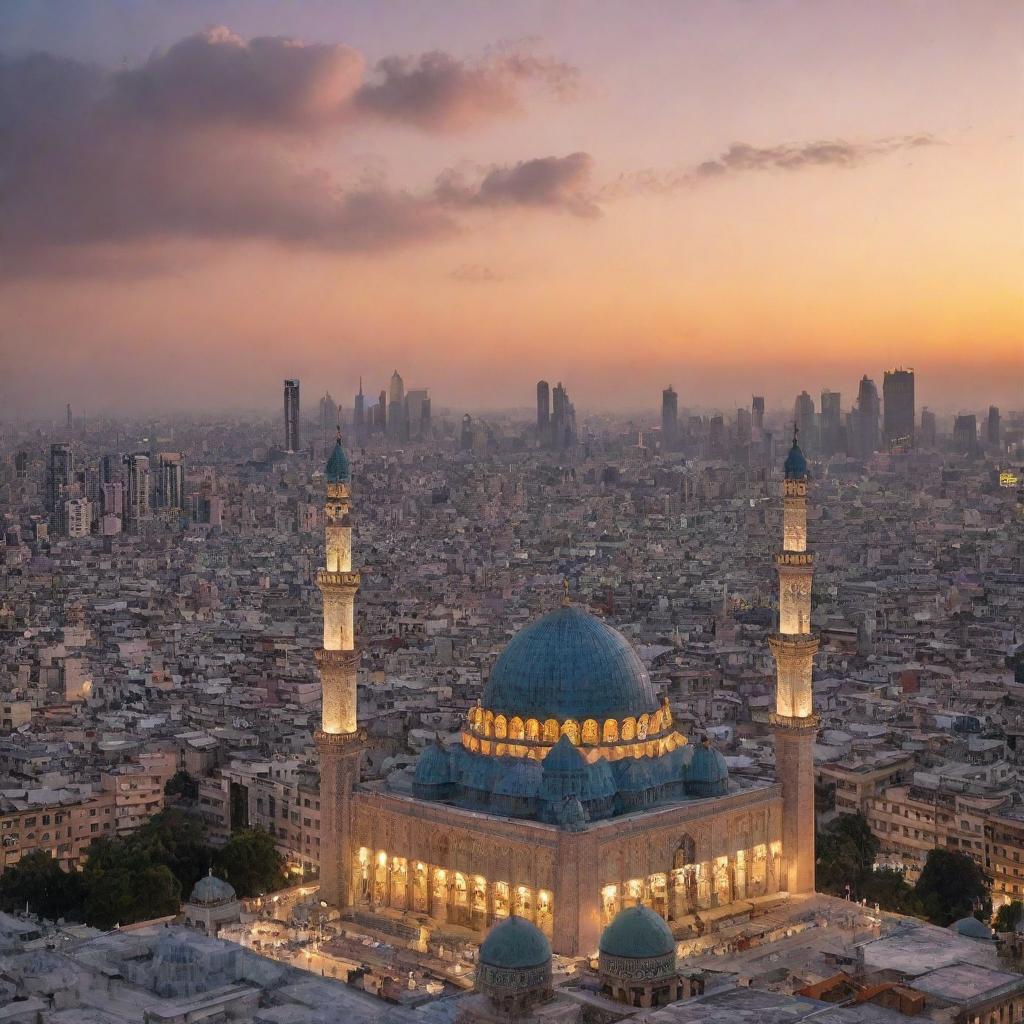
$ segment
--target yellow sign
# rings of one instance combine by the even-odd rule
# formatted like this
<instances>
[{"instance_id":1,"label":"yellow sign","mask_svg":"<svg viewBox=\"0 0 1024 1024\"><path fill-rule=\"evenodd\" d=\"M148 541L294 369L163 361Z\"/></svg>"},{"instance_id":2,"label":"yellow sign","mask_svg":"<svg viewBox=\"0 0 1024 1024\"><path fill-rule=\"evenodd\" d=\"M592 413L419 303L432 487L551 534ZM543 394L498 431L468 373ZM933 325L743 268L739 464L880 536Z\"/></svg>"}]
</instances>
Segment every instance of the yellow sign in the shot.
<instances>
[{"instance_id":1,"label":"yellow sign","mask_svg":"<svg viewBox=\"0 0 1024 1024\"><path fill-rule=\"evenodd\" d=\"M1015 474L1009 471L1001 471L999 478L999 483L1001 487L1008 488L1016 487L1020 482L1020 478Z\"/></svg>"}]
</instances>

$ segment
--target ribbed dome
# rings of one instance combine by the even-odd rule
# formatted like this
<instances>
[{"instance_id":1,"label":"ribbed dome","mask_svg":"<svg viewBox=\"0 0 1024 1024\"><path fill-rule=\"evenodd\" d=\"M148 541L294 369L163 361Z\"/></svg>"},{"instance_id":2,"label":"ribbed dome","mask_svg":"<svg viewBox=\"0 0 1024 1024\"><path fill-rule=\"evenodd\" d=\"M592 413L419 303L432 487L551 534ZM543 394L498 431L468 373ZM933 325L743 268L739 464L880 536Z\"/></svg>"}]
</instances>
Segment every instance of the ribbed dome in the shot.
<instances>
[{"instance_id":1,"label":"ribbed dome","mask_svg":"<svg viewBox=\"0 0 1024 1024\"><path fill-rule=\"evenodd\" d=\"M236 893L233 887L227 882L211 874L198 880L193 888L188 902L195 905L214 905L227 902L236 899Z\"/></svg>"},{"instance_id":2,"label":"ribbed dome","mask_svg":"<svg viewBox=\"0 0 1024 1024\"><path fill-rule=\"evenodd\" d=\"M496 925L485 938L479 949L479 959L481 963L493 967L512 969L524 969L540 966L551 959L551 948L547 939L539 929L523 918L513 915Z\"/></svg>"},{"instance_id":3,"label":"ribbed dome","mask_svg":"<svg viewBox=\"0 0 1024 1024\"><path fill-rule=\"evenodd\" d=\"M428 745L422 752L418 760L414 777L416 783L420 785L437 786L448 785L452 780L451 765L448 753L435 742Z\"/></svg>"},{"instance_id":4,"label":"ribbed dome","mask_svg":"<svg viewBox=\"0 0 1024 1024\"><path fill-rule=\"evenodd\" d=\"M328 483L348 483L351 479L350 465L343 449L340 436L338 438L324 471L325 478Z\"/></svg>"},{"instance_id":5,"label":"ribbed dome","mask_svg":"<svg viewBox=\"0 0 1024 1024\"><path fill-rule=\"evenodd\" d=\"M604 931L599 942L600 952L611 956L632 959L643 959L667 956L675 953L675 943L672 933L664 919L652 910L642 905L622 909Z\"/></svg>"},{"instance_id":6,"label":"ribbed dome","mask_svg":"<svg viewBox=\"0 0 1024 1024\"><path fill-rule=\"evenodd\" d=\"M722 754L705 742L695 746L685 774L687 791L692 795L700 797L717 796L722 795L726 792L728 784L728 767Z\"/></svg>"},{"instance_id":7,"label":"ribbed dome","mask_svg":"<svg viewBox=\"0 0 1024 1024\"><path fill-rule=\"evenodd\" d=\"M983 922L972 916L960 919L951 925L949 929L960 935L966 937L989 940L993 938L993 933Z\"/></svg>"},{"instance_id":8,"label":"ribbed dome","mask_svg":"<svg viewBox=\"0 0 1024 1024\"><path fill-rule=\"evenodd\" d=\"M579 608L568 605L541 617L521 630L507 645L493 668L483 694L482 705L497 714L541 719L621 719L655 712L659 705L645 667L627 640L615 629Z\"/></svg>"},{"instance_id":9,"label":"ribbed dome","mask_svg":"<svg viewBox=\"0 0 1024 1024\"><path fill-rule=\"evenodd\" d=\"M785 461L784 467L785 479L804 479L807 475L807 465L806 460L795 438Z\"/></svg>"}]
</instances>

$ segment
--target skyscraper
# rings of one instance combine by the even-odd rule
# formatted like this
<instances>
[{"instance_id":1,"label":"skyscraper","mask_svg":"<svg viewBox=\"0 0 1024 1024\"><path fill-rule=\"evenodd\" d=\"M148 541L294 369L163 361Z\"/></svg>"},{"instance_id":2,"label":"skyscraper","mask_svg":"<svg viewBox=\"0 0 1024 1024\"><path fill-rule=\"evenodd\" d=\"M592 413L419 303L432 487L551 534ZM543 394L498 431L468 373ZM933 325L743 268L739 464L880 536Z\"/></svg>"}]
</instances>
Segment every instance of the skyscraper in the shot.
<instances>
[{"instance_id":1,"label":"skyscraper","mask_svg":"<svg viewBox=\"0 0 1024 1024\"><path fill-rule=\"evenodd\" d=\"M794 421L796 422L801 440L805 449L810 451L818 449L817 440L818 434L815 407L812 397L806 391L802 391L797 397L794 406Z\"/></svg>"},{"instance_id":2,"label":"skyscraper","mask_svg":"<svg viewBox=\"0 0 1024 1024\"><path fill-rule=\"evenodd\" d=\"M328 437L332 437L339 423L339 413L338 406L328 390L319 402L319 420L321 441L326 441Z\"/></svg>"},{"instance_id":3,"label":"skyscraper","mask_svg":"<svg viewBox=\"0 0 1024 1024\"><path fill-rule=\"evenodd\" d=\"M935 414L926 407L922 411L921 415L920 430L920 442L924 447L931 448L935 448L937 441L937 427Z\"/></svg>"},{"instance_id":4,"label":"skyscraper","mask_svg":"<svg viewBox=\"0 0 1024 1024\"><path fill-rule=\"evenodd\" d=\"M70 445L63 443L51 444L47 474L47 508L49 515L49 527L51 531L60 534L66 532L65 507L74 478L74 457Z\"/></svg>"},{"instance_id":5,"label":"skyscraper","mask_svg":"<svg viewBox=\"0 0 1024 1024\"><path fill-rule=\"evenodd\" d=\"M406 393L404 413L406 422L406 436L411 439L420 439L423 435L423 421L425 408L429 414L429 398L427 389L411 389Z\"/></svg>"},{"instance_id":6,"label":"skyscraper","mask_svg":"<svg viewBox=\"0 0 1024 1024\"><path fill-rule=\"evenodd\" d=\"M914 371L901 369L885 371L883 382L883 395L884 439L888 447L903 446L909 447L913 445L915 429Z\"/></svg>"},{"instance_id":7,"label":"skyscraper","mask_svg":"<svg viewBox=\"0 0 1024 1024\"><path fill-rule=\"evenodd\" d=\"M353 428L357 437L362 438L366 432L366 414L365 397L363 393L362 379L360 376L359 381L359 390L355 397L353 413Z\"/></svg>"},{"instance_id":8,"label":"skyscraper","mask_svg":"<svg viewBox=\"0 0 1024 1024\"><path fill-rule=\"evenodd\" d=\"M559 382L555 387L552 394L552 418L551 422L552 442L555 448L561 450L572 447L576 441L576 432L575 411L564 386Z\"/></svg>"},{"instance_id":9,"label":"skyscraper","mask_svg":"<svg viewBox=\"0 0 1024 1024\"><path fill-rule=\"evenodd\" d=\"M974 454L977 447L977 420L975 414L960 414L955 417L953 436L955 448L965 454Z\"/></svg>"},{"instance_id":10,"label":"skyscraper","mask_svg":"<svg viewBox=\"0 0 1024 1024\"><path fill-rule=\"evenodd\" d=\"M857 440L855 445L858 456L865 459L878 450L880 404L877 388L874 382L865 375L860 381L857 402Z\"/></svg>"},{"instance_id":11,"label":"skyscraper","mask_svg":"<svg viewBox=\"0 0 1024 1024\"><path fill-rule=\"evenodd\" d=\"M384 432L387 430L388 422L387 393L383 388L379 394L374 421L374 425L377 430Z\"/></svg>"},{"instance_id":12,"label":"skyscraper","mask_svg":"<svg viewBox=\"0 0 1024 1024\"><path fill-rule=\"evenodd\" d=\"M403 379L396 369L393 374L389 385L387 407L387 435L396 441L404 441L407 436L405 417L405 395Z\"/></svg>"},{"instance_id":13,"label":"skyscraper","mask_svg":"<svg viewBox=\"0 0 1024 1024\"><path fill-rule=\"evenodd\" d=\"M998 449L1001 445L1001 422L999 409L995 406L990 406L988 413L986 428L986 442L988 446L994 449Z\"/></svg>"},{"instance_id":14,"label":"skyscraper","mask_svg":"<svg viewBox=\"0 0 1024 1024\"><path fill-rule=\"evenodd\" d=\"M547 380L539 380L536 387L537 407L537 434L543 444L549 439L551 415L550 388Z\"/></svg>"},{"instance_id":15,"label":"skyscraper","mask_svg":"<svg viewBox=\"0 0 1024 1024\"><path fill-rule=\"evenodd\" d=\"M662 397L661 417L662 445L666 450L674 448L678 439L678 397L671 385L663 390Z\"/></svg>"},{"instance_id":16,"label":"skyscraper","mask_svg":"<svg viewBox=\"0 0 1024 1024\"><path fill-rule=\"evenodd\" d=\"M820 419L820 446L822 454L827 457L835 454L841 450L842 421L841 416L841 396L839 392L824 390L821 394Z\"/></svg>"},{"instance_id":17,"label":"skyscraper","mask_svg":"<svg viewBox=\"0 0 1024 1024\"><path fill-rule=\"evenodd\" d=\"M142 523L150 517L150 461L148 455L139 453L124 456L125 474L125 524L128 532L138 532Z\"/></svg>"},{"instance_id":18,"label":"skyscraper","mask_svg":"<svg viewBox=\"0 0 1024 1024\"><path fill-rule=\"evenodd\" d=\"M184 472L182 455L180 453L164 452L158 456L158 474L157 493L160 509L184 509Z\"/></svg>"},{"instance_id":19,"label":"skyscraper","mask_svg":"<svg viewBox=\"0 0 1024 1024\"><path fill-rule=\"evenodd\" d=\"M753 396L751 405L752 421L752 429L755 436L760 434L763 430L764 420L765 401L763 396Z\"/></svg>"},{"instance_id":20,"label":"skyscraper","mask_svg":"<svg viewBox=\"0 0 1024 1024\"><path fill-rule=\"evenodd\" d=\"M300 383L298 379L284 379L284 423L285 433L284 446L286 451L292 453L300 451Z\"/></svg>"}]
</instances>

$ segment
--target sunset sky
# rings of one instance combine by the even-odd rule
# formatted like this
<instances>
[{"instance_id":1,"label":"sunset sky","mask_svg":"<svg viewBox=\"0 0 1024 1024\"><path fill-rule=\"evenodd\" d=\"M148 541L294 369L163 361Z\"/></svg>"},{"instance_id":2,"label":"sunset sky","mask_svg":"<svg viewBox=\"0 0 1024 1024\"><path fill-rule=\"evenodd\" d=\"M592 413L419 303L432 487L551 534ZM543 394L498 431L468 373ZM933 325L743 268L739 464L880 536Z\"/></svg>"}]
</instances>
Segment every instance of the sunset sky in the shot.
<instances>
[{"instance_id":1,"label":"sunset sky","mask_svg":"<svg viewBox=\"0 0 1024 1024\"><path fill-rule=\"evenodd\" d=\"M848 408L860 377L899 364L917 369L919 402L944 411L1024 404L1024 77L1024 4L983 0L568 2L184 2L5 2L0 7L0 415L60 415L66 400L81 414L279 406L281 377L300 376L307 412L326 387L347 405L359 377L375 392L397 365L409 386L429 386L437 407L528 406L537 377L565 381L580 411L656 408L661 387L673 382L684 406L732 411L757 391L788 407L799 390L839 389Z\"/></svg>"}]
</instances>

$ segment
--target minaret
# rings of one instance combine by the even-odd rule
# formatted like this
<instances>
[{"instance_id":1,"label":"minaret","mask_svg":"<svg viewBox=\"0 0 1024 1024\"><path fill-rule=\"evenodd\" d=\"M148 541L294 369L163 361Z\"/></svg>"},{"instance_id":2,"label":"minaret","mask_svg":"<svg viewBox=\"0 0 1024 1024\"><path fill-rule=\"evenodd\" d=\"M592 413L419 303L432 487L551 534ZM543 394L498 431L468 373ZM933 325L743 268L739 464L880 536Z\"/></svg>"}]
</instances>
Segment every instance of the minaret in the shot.
<instances>
[{"instance_id":1,"label":"minaret","mask_svg":"<svg viewBox=\"0 0 1024 1024\"><path fill-rule=\"evenodd\" d=\"M790 893L814 892L815 880L815 828L813 746L819 722L813 711L812 662L819 642L810 632L810 621L813 556L807 549L807 465L794 429L793 445L785 461L783 550L775 556L779 580L779 632L768 641L777 665L776 708L771 720L775 732L777 780L782 784L783 807L782 850L785 866L781 882Z\"/></svg>"},{"instance_id":2,"label":"minaret","mask_svg":"<svg viewBox=\"0 0 1024 1024\"><path fill-rule=\"evenodd\" d=\"M323 594L323 645L316 653L322 684L322 724L315 737L320 757L321 835L320 866L320 899L341 908L349 904L352 857L349 847L351 795L358 779L365 732L357 727L357 672L358 660L354 632L354 600L359 584L359 574L352 571L350 468L341 443L340 428L336 444L325 469L325 568L317 572L317 583Z\"/></svg>"}]
</instances>

